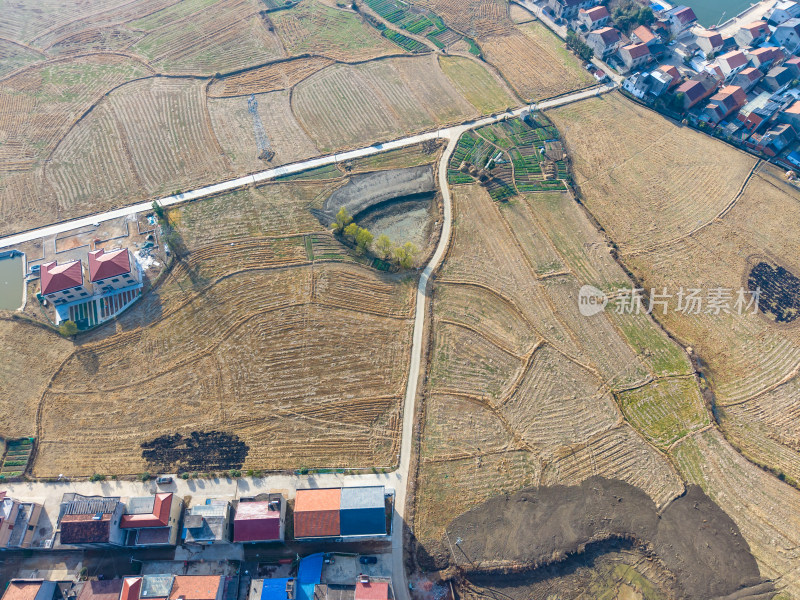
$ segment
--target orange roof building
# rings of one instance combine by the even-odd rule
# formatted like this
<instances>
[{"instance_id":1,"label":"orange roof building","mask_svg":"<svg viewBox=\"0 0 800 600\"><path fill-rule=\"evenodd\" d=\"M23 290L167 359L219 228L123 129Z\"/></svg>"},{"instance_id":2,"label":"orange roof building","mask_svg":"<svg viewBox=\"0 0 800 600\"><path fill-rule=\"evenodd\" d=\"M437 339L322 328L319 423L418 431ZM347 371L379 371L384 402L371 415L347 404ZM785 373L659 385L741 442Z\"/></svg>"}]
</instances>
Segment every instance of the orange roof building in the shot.
<instances>
[{"instance_id":1,"label":"orange roof building","mask_svg":"<svg viewBox=\"0 0 800 600\"><path fill-rule=\"evenodd\" d=\"M321 537L334 537L340 535L340 522L341 488L332 488L330 489L319 489L297 490L294 511L294 538Z\"/></svg>"},{"instance_id":2,"label":"orange roof building","mask_svg":"<svg viewBox=\"0 0 800 600\"><path fill-rule=\"evenodd\" d=\"M18 580L11 580L1 600L34 600L42 585L42 580L28 580L16 579Z\"/></svg>"},{"instance_id":3,"label":"orange roof building","mask_svg":"<svg viewBox=\"0 0 800 600\"><path fill-rule=\"evenodd\" d=\"M224 587L222 576L200 576L176 575L169 596L169 600L217 600L221 598Z\"/></svg>"}]
</instances>

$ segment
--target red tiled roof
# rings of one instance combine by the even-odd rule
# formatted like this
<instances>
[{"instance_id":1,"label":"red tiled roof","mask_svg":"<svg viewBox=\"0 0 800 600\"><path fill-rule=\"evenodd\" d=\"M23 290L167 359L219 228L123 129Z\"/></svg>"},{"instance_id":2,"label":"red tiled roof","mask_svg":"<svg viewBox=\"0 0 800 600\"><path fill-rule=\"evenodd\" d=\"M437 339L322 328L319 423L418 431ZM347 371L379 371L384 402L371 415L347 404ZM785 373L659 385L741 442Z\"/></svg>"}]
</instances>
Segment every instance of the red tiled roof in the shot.
<instances>
[{"instance_id":1,"label":"red tiled roof","mask_svg":"<svg viewBox=\"0 0 800 600\"><path fill-rule=\"evenodd\" d=\"M734 69L747 63L748 61L746 56L740 51L735 50L727 53L719 57L719 62L724 62L730 67L728 68Z\"/></svg>"},{"instance_id":2,"label":"red tiled roof","mask_svg":"<svg viewBox=\"0 0 800 600\"><path fill-rule=\"evenodd\" d=\"M294 511L294 537L315 537L336 536L340 535L340 517L339 513L341 501L341 488L336 488L323 489L297 490Z\"/></svg>"},{"instance_id":3,"label":"red tiled roof","mask_svg":"<svg viewBox=\"0 0 800 600\"><path fill-rule=\"evenodd\" d=\"M692 9L688 7L684 7L684 8L674 13L674 16L684 25L688 23L696 20L696 16Z\"/></svg>"},{"instance_id":4,"label":"red tiled roof","mask_svg":"<svg viewBox=\"0 0 800 600\"><path fill-rule=\"evenodd\" d=\"M619 32L615 28L611 27L605 27L592 32L591 34L599 35L605 44L609 45L618 41L621 39Z\"/></svg>"},{"instance_id":5,"label":"red tiled roof","mask_svg":"<svg viewBox=\"0 0 800 600\"><path fill-rule=\"evenodd\" d=\"M173 493L162 493L156 495L154 499L154 505L152 513L146 514L127 514L122 516L120 523L120 528L168 527L173 498Z\"/></svg>"},{"instance_id":6,"label":"red tiled roof","mask_svg":"<svg viewBox=\"0 0 800 600\"><path fill-rule=\"evenodd\" d=\"M121 249L113 250L107 253L102 249L90 252L88 254L90 278L93 282L120 275L131 272L131 267L129 257L129 253L127 249Z\"/></svg>"},{"instance_id":7,"label":"red tiled roof","mask_svg":"<svg viewBox=\"0 0 800 600\"><path fill-rule=\"evenodd\" d=\"M280 518L281 512L277 510L269 510L269 502L240 502L234 519L234 526L233 539L234 543L238 542L271 541L280 539Z\"/></svg>"},{"instance_id":8,"label":"red tiled roof","mask_svg":"<svg viewBox=\"0 0 800 600\"><path fill-rule=\"evenodd\" d=\"M742 76L751 82L760 79L764 74L758 69L754 67L750 67L741 71L739 75Z\"/></svg>"},{"instance_id":9,"label":"red tiled roof","mask_svg":"<svg viewBox=\"0 0 800 600\"><path fill-rule=\"evenodd\" d=\"M180 575L175 575L169 599L174 600L181 598L185 600L215 600L222 581L222 577L215 575L202 575L198 576Z\"/></svg>"},{"instance_id":10,"label":"red tiled roof","mask_svg":"<svg viewBox=\"0 0 800 600\"><path fill-rule=\"evenodd\" d=\"M763 21L757 21L747 24L741 28L747 30L756 37L769 32L769 30L766 22L762 20Z\"/></svg>"},{"instance_id":11,"label":"red tiled roof","mask_svg":"<svg viewBox=\"0 0 800 600\"><path fill-rule=\"evenodd\" d=\"M109 542L110 530L111 513L104 513L100 519L95 519L95 514L64 515L60 522L60 539L63 544L100 543Z\"/></svg>"},{"instance_id":12,"label":"red tiled roof","mask_svg":"<svg viewBox=\"0 0 800 600\"><path fill-rule=\"evenodd\" d=\"M5 591L2 597L2 600L34 600L42 585L42 581L38 581L12 580Z\"/></svg>"},{"instance_id":13,"label":"red tiled roof","mask_svg":"<svg viewBox=\"0 0 800 600\"><path fill-rule=\"evenodd\" d=\"M632 58L639 58L646 55L650 54L650 49L646 44L642 43L640 44L633 44L623 47L622 51L623 50L629 53Z\"/></svg>"},{"instance_id":14,"label":"red tiled roof","mask_svg":"<svg viewBox=\"0 0 800 600\"><path fill-rule=\"evenodd\" d=\"M123 585L123 580L119 579L110 579L106 580L90 581L85 582L78 596L78 600L119 600L120 595Z\"/></svg>"},{"instance_id":15,"label":"red tiled roof","mask_svg":"<svg viewBox=\"0 0 800 600\"><path fill-rule=\"evenodd\" d=\"M585 14L594 22L607 17L610 17L610 14L605 6L599 6L586 10L581 8L581 12Z\"/></svg>"},{"instance_id":16,"label":"red tiled roof","mask_svg":"<svg viewBox=\"0 0 800 600\"><path fill-rule=\"evenodd\" d=\"M643 43L647 44L656 39L656 37L650 29L646 26L642 25L633 30L632 34L637 36L641 41Z\"/></svg>"},{"instance_id":17,"label":"red tiled roof","mask_svg":"<svg viewBox=\"0 0 800 600\"><path fill-rule=\"evenodd\" d=\"M83 285L83 271L81 261L78 260L60 265L56 262L45 263L41 266L40 273L41 293L46 295L78 286Z\"/></svg>"},{"instance_id":18,"label":"red tiled roof","mask_svg":"<svg viewBox=\"0 0 800 600\"><path fill-rule=\"evenodd\" d=\"M657 69L671 76L672 78L672 85L676 85L675 84L680 81L681 77L680 73L676 67L672 65L662 65Z\"/></svg>"},{"instance_id":19,"label":"red tiled roof","mask_svg":"<svg viewBox=\"0 0 800 600\"><path fill-rule=\"evenodd\" d=\"M142 582L142 577L126 577L124 580L122 589L119 600L139 600Z\"/></svg>"},{"instance_id":20,"label":"red tiled roof","mask_svg":"<svg viewBox=\"0 0 800 600\"><path fill-rule=\"evenodd\" d=\"M358 581L356 585L355 596L355 600L387 600L389 597L389 586L388 582L365 582Z\"/></svg>"},{"instance_id":21,"label":"red tiled roof","mask_svg":"<svg viewBox=\"0 0 800 600\"><path fill-rule=\"evenodd\" d=\"M800 114L800 101L795 101L793 104L784 111L785 113L794 114Z\"/></svg>"}]
</instances>

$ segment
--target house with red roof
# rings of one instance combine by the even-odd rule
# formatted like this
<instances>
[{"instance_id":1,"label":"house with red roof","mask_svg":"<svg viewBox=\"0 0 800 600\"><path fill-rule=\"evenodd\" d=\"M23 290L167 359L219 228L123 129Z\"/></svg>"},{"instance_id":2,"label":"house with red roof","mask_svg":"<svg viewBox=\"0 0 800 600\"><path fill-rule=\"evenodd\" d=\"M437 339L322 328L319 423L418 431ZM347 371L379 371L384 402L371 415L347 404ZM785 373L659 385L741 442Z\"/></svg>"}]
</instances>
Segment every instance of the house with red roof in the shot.
<instances>
[{"instance_id":1,"label":"house with red roof","mask_svg":"<svg viewBox=\"0 0 800 600\"><path fill-rule=\"evenodd\" d=\"M724 44L722 36L718 33L710 31L702 31L696 35L695 42L707 58L718 53L723 48Z\"/></svg>"},{"instance_id":2,"label":"house with red roof","mask_svg":"<svg viewBox=\"0 0 800 600\"><path fill-rule=\"evenodd\" d=\"M42 505L37 503L21 501L9 496L4 490L0 495L0 548L28 548L32 544L37 524L42 512Z\"/></svg>"},{"instance_id":3,"label":"house with red roof","mask_svg":"<svg viewBox=\"0 0 800 600\"><path fill-rule=\"evenodd\" d=\"M710 123L715 124L719 123L732 114L739 111L747 102L746 94L742 88L733 85L723 87L719 92L712 96L708 104L704 109L701 115L702 119Z\"/></svg>"},{"instance_id":4,"label":"house with red roof","mask_svg":"<svg viewBox=\"0 0 800 600\"><path fill-rule=\"evenodd\" d=\"M722 72L723 76L727 79L732 77L741 71L749 65L749 61L747 56L741 51L735 50L722 55L718 58L717 63Z\"/></svg>"},{"instance_id":5,"label":"house with red roof","mask_svg":"<svg viewBox=\"0 0 800 600\"><path fill-rule=\"evenodd\" d=\"M690 29L697 21L696 15L691 8L684 6L676 6L665 13L666 20L669 24L670 29L672 34L677 37L684 32Z\"/></svg>"},{"instance_id":6,"label":"house with red roof","mask_svg":"<svg viewBox=\"0 0 800 600\"><path fill-rule=\"evenodd\" d=\"M57 533L55 547L64 546L94 546L98 547L110 545L123 546L125 537L119 526L124 507L119 497L86 496L71 492L63 494L57 525Z\"/></svg>"},{"instance_id":7,"label":"house with red roof","mask_svg":"<svg viewBox=\"0 0 800 600\"><path fill-rule=\"evenodd\" d=\"M676 94L683 94L683 106L684 110L688 110L700 102L713 94L716 90L718 85L716 79L708 73L701 73L680 85L676 90Z\"/></svg>"},{"instance_id":8,"label":"house with red roof","mask_svg":"<svg viewBox=\"0 0 800 600\"><path fill-rule=\"evenodd\" d=\"M587 9L597 4L597 0L547 0L547 4L553 14L558 18L569 20L571 20L577 17L580 9Z\"/></svg>"},{"instance_id":9,"label":"house with red roof","mask_svg":"<svg viewBox=\"0 0 800 600\"><path fill-rule=\"evenodd\" d=\"M781 49L774 47L763 47L748 52L747 55L752 65L765 72L769 69L770 65L783 59L785 55Z\"/></svg>"},{"instance_id":10,"label":"house with red roof","mask_svg":"<svg viewBox=\"0 0 800 600\"><path fill-rule=\"evenodd\" d=\"M765 75L758 69L754 67L749 67L736 74L731 80L731 84L741 87L745 92L749 92Z\"/></svg>"},{"instance_id":11,"label":"house with red roof","mask_svg":"<svg viewBox=\"0 0 800 600\"><path fill-rule=\"evenodd\" d=\"M608 10L605 6L599 6L587 9L581 8L578 15L578 21L585 27L587 31L590 31L604 27L607 25L610 18L610 14Z\"/></svg>"},{"instance_id":12,"label":"house with red roof","mask_svg":"<svg viewBox=\"0 0 800 600\"><path fill-rule=\"evenodd\" d=\"M42 264L40 270L40 278L41 294L49 301L56 305L63 304L89 297L92 293L91 283L85 282L83 265L80 260L76 260L59 265L57 261L50 262Z\"/></svg>"},{"instance_id":13,"label":"house with red roof","mask_svg":"<svg viewBox=\"0 0 800 600\"><path fill-rule=\"evenodd\" d=\"M179 524L184 505L183 500L177 497L172 493L160 493L153 496L131 498L125 504L125 510L120 522L120 527L126 535L125 546L173 546L178 542Z\"/></svg>"},{"instance_id":14,"label":"house with red roof","mask_svg":"<svg viewBox=\"0 0 800 600\"><path fill-rule=\"evenodd\" d=\"M103 248L88 253L89 272L91 281L97 290L103 292L109 292L138 284L141 280L141 276L129 249L116 249L106 252Z\"/></svg>"},{"instance_id":15,"label":"house with red roof","mask_svg":"<svg viewBox=\"0 0 800 600\"><path fill-rule=\"evenodd\" d=\"M271 494L269 501L239 502L233 521L233 543L279 542L284 540L286 504L281 494Z\"/></svg>"},{"instance_id":16,"label":"house with red roof","mask_svg":"<svg viewBox=\"0 0 800 600\"><path fill-rule=\"evenodd\" d=\"M294 538L338 537L340 533L340 520L341 488L326 488L324 489L305 489L297 490L294 509Z\"/></svg>"},{"instance_id":17,"label":"house with red roof","mask_svg":"<svg viewBox=\"0 0 800 600\"><path fill-rule=\"evenodd\" d=\"M648 46L652 46L660 41L658 36L646 26L643 25L638 27L631 32L631 42L637 44L645 44Z\"/></svg>"},{"instance_id":18,"label":"house with red roof","mask_svg":"<svg viewBox=\"0 0 800 600\"><path fill-rule=\"evenodd\" d=\"M222 600L226 586L226 577L218 575L188 575L155 574L124 578L118 600Z\"/></svg>"},{"instance_id":19,"label":"house with red roof","mask_svg":"<svg viewBox=\"0 0 800 600\"><path fill-rule=\"evenodd\" d=\"M383 581L374 581L369 577L363 576L357 581L355 591L354 600L389 600L390 596L390 587L389 582Z\"/></svg>"},{"instance_id":20,"label":"house with red roof","mask_svg":"<svg viewBox=\"0 0 800 600\"><path fill-rule=\"evenodd\" d=\"M651 61L653 57L649 47L645 43L630 44L621 48L618 54L628 70L634 70L647 64Z\"/></svg>"},{"instance_id":21,"label":"house with red roof","mask_svg":"<svg viewBox=\"0 0 800 600\"><path fill-rule=\"evenodd\" d=\"M667 88L671 89L679 84L680 84L682 78L680 73L676 67L672 65L661 65L655 70L665 74L670 77L671 80Z\"/></svg>"},{"instance_id":22,"label":"house with red roof","mask_svg":"<svg viewBox=\"0 0 800 600\"><path fill-rule=\"evenodd\" d=\"M743 25L734 36L735 41L741 48L752 47L756 46L764 42L771 35L771 31L768 26L766 21L760 20Z\"/></svg>"},{"instance_id":23,"label":"house with red roof","mask_svg":"<svg viewBox=\"0 0 800 600\"><path fill-rule=\"evenodd\" d=\"M603 27L603 28L592 31L585 36L585 43L591 47L595 56L601 59L605 59L617 51L621 43L621 36L618 30L612 27Z\"/></svg>"}]
</instances>

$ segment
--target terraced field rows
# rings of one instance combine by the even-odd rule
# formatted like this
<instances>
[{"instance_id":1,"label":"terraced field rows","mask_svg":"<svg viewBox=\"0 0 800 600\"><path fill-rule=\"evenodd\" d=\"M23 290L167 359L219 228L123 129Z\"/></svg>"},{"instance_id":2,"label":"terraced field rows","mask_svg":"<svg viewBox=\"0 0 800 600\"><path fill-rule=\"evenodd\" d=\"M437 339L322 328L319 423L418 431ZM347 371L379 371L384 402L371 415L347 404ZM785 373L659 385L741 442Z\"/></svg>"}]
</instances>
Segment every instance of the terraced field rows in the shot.
<instances>
[{"instance_id":1,"label":"terraced field rows","mask_svg":"<svg viewBox=\"0 0 800 600\"><path fill-rule=\"evenodd\" d=\"M319 57L302 58L271 64L218 80L214 81L209 88L208 92L209 98L217 98L255 94L291 88L310 75L333 63L330 59Z\"/></svg>"}]
</instances>

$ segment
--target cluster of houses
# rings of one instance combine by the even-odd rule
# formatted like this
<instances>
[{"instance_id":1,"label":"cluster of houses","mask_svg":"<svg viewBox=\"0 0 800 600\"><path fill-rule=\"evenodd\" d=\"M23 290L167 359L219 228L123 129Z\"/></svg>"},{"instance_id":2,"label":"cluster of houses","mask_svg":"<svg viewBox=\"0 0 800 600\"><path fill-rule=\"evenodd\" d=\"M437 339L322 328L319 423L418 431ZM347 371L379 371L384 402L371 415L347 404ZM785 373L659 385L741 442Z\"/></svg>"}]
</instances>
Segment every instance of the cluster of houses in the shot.
<instances>
[{"instance_id":1,"label":"cluster of houses","mask_svg":"<svg viewBox=\"0 0 800 600\"><path fill-rule=\"evenodd\" d=\"M790 0L776 0L760 20L743 23L734 30L728 27L725 34L693 25L681 32L668 46L668 52L638 65L626 61L633 71L624 82L623 89L635 97L659 108L680 114L692 125L709 131L735 144L769 158L789 169L800 167L800 154L796 150L800 128L800 57L795 55L800 53L800 3Z\"/></svg>"},{"instance_id":2,"label":"cluster of houses","mask_svg":"<svg viewBox=\"0 0 800 600\"><path fill-rule=\"evenodd\" d=\"M0 492L0 548L39 548L56 549L88 547L116 547L203 546L228 543L239 544L285 541L287 502L282 493L271 493L262 498L244 498L233 504L225 499L208 499L203 503L185 507L182 499L171 492L163 492L148 496L125 498L114 496L86 496L73 492L64 494L58 507L58 515L50 514L50 521L56 523L48 538L35 541L33 534L43 510L42 505L13 499ZM335 541L385 537L389 534L393 496L382 486L355 487L297 490L294 502L293 539ZM55 507L46 512L55 513Z\"/></svg>"},{"instance_id":3,"label":"cluster of houses","mask_svg":"<svg viewBox=\"0 0 800 600\"><path fill-rule=\"evenodd\" d=\"M60 264L56 261L48 262L38 266L41 299L48 301L56 308L56 323L67 320L80 321L85 319L84 327L99 324L117 314L138 297L138 292L142 284L142 272L129 249L124 248L107 251L100 249L88 252L86 265L81 259Z\"/></svg>"},{"instance_id":4,"label":"cluster of houses","mask_svg":"<svg viewBox=\"0 0 800 600\"><path fill-rule=\"evenodd\" d=\"M108 580L100 580L75 582L70 580L54 581L39 579L12 579L2 596L2 600L221 600L225 597L228 578L221 575L187 575L160 574L156 575L134 576Z\"/></svg>"}]
</instances>

